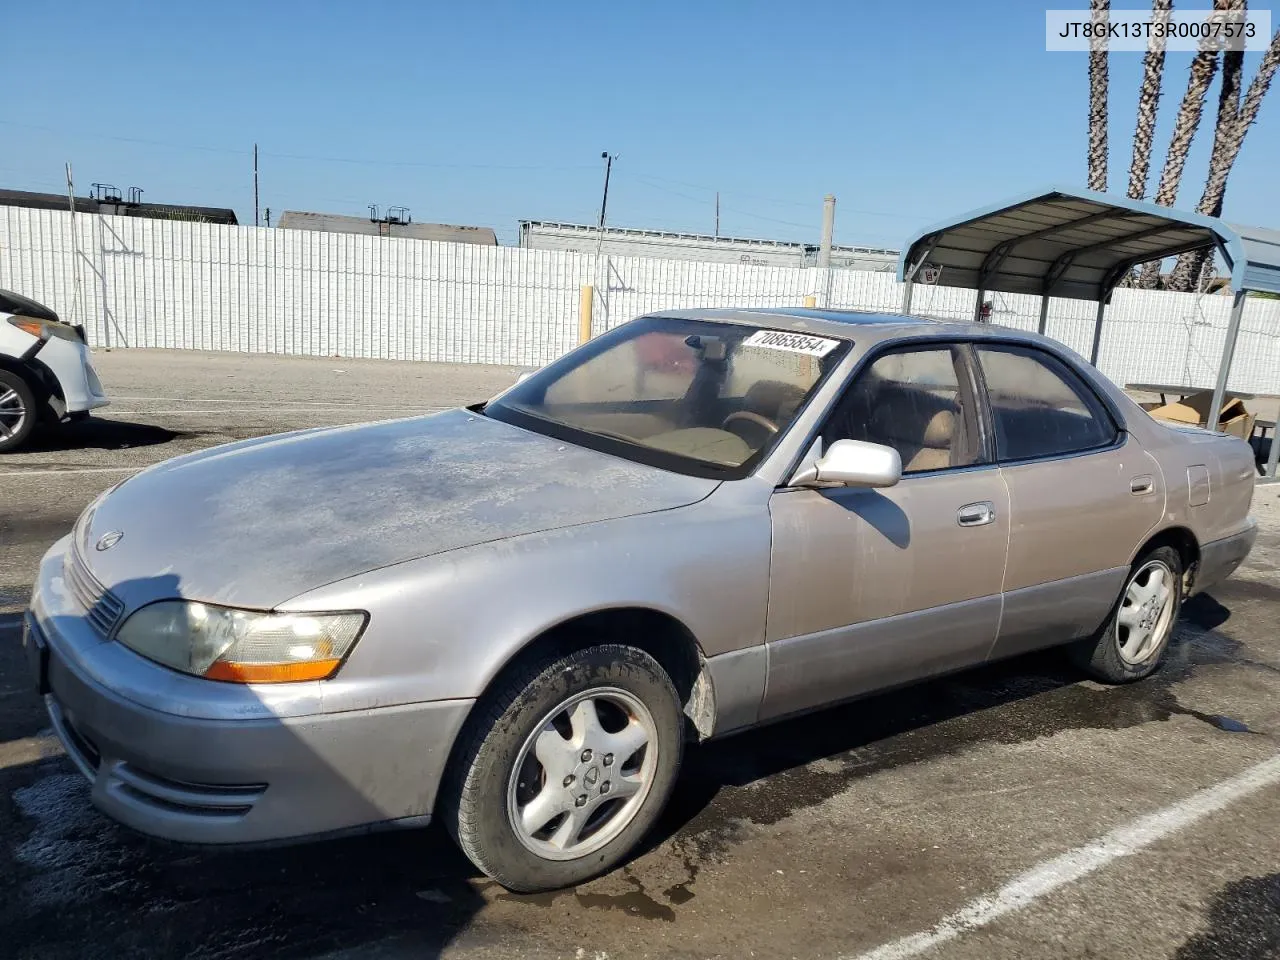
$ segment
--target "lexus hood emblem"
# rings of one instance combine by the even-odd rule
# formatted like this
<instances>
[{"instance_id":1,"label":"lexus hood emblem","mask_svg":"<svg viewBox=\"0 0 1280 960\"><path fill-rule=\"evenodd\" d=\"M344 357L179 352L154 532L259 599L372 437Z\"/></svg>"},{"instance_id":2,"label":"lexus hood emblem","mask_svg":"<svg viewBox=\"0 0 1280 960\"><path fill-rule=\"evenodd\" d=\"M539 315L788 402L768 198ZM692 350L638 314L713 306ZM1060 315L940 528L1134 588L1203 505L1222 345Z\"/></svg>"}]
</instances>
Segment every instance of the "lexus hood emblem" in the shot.
<instances>
[{"instance_id":1,"label":"lexus hood emblem","mask_svg":"<svg viewBox=\"0 0 1280 960\"><path fill-rule=\"evenodd\" d=\"M97 542L95 546L96 550L101 551L105 551L110 549L116 545L124 536L123 531L116 530L105 533Z\"/></svg>"}]
</instances>

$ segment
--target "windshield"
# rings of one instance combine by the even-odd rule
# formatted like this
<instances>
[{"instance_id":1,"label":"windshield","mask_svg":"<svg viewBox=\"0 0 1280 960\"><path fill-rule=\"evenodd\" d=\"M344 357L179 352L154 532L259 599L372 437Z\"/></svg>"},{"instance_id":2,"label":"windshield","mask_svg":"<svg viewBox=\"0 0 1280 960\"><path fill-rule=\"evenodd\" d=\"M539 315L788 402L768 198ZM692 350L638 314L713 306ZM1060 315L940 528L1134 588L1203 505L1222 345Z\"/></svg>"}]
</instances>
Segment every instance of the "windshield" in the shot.
<instances>
[{"instance_id":1,"label":"windshield","mask_svg":"<svg viewBox=\"0 0 1280 960\"><path fill-rule=\"evenodd\" d=\"M609 332L537 373L484 408L485 415L583 445L694 475L733 478L747 476L798 414L818 386L848 349L849 341L747 325L645 316Z\"/></svg>"}]
</instances>

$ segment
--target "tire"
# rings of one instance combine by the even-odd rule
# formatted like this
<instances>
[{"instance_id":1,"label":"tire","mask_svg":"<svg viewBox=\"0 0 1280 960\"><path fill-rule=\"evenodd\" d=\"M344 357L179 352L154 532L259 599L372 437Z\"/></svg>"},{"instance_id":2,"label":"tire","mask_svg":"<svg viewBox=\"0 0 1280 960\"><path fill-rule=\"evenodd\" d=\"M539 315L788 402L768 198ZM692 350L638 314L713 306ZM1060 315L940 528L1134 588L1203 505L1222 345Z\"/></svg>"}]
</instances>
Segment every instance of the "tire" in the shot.
<instances>
[{"instance_id":1,"label":"tire","mask_svg":"<svg viewBox=\"0 0 1280 960\"><path fill-rule=\"evenodd\" d=\"M441 795L441 811L446 828L476 867L511 891L525 893L553 890L581 883L618 865L653 826L674 787L682 756L684 723L680 700L671 679L652 656L634 647L607 644L528 664L480 701L457 744ZM642 732L646 741L636 749Z\"/></svg>"},{"instance_id":2,"label":"tire","mask_svg":"<svg viewBox=\"0 0 1280 960\"><path fill-rule=\"evenodd\" d=\"M1146 552L1133 564L1120 595L1107 620L1095 635L1077 642L1069 648L1074 661L1094 678L1113 685L1144 679L1157 669L1166 651L1176 623L1182 600L1183 579L1181 558L1176 549L1162 545ZM1167 587L1167 596L1162 600L1158 587L1152 595L1153 577L1159 577Z\"/></svg>"},{"instance_id":3,"label":"tire","mask_svg":"<svg viewBox=\"0 0 1280 960\"><path fill-rule=\"evenodd\" d=\"M0 369L0 454L18 449L28 440L35 428L39 417L39 411L34 391L25 379L12 371Z\"/></svg>"}]
</instances>

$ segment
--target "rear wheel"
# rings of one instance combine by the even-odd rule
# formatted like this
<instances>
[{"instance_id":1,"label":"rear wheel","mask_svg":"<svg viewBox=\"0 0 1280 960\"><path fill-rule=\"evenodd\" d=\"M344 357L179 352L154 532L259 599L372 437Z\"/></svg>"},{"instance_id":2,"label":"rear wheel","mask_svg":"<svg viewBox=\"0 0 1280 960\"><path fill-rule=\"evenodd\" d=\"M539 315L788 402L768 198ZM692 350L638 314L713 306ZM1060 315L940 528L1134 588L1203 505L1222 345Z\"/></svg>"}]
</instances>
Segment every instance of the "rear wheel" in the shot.
<instances>
[{"instance_id":1,"label":"rear wheel","mask_svg":"<svg viewBox=\"0 0 1280 960\"><path fill-rule=\"evenodd\" d=\"M35 395L27 381L20 376L8 370L0 370L0 453L7 452L18 448L28 439L35 428L38 414Z\"/></svg>"},{"instance_id":2,"label":"rear wheel","mask_svg":"<svg viewBox=\"0 0 1280 960\"><path fill-rule=\"evenodd\" d=\"M1161 546L1145 553L1133 565L1119 600L1111 615L1097 634L1073 645L1072 654L1077 663L1096 678L1108 683L1124 683L1144 678L1156 670L1168 646L1182 601L1182 568L1180 555L1173 547Z\"/></svg>"},{"instance_id":3,"label":"rear wheel","mask_svg":"<svg viewBox=\"0 0 1280 960\"><path fill-rule=\"evenodd\" d=\"M445 824L474 865L511 890L526 892L556 889L582 882L619 864L653 825L674 786L683 747L683 719L678 694L665 670L648 654L629 646L603 645L532 664L483 701L460 742L442 798Z\"/></svg>"}]
</instances>

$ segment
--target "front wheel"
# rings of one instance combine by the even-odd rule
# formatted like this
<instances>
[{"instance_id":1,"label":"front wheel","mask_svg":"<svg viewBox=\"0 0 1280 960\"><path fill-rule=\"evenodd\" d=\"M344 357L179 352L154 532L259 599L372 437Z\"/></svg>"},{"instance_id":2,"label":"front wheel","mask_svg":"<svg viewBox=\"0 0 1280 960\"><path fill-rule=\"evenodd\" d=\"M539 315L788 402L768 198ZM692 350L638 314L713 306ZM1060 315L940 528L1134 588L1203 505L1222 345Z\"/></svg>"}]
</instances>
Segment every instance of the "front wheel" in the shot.
<instances>
[{"instance_id":1,"label":"front wheel","mask_svg":"<svg viewBox=\"0 0 1280 960\"><path fill-rule=\"evenodd\" d=\"M1162 546L1146 552L1134 563L1117 604L1098 633L1073 645L1071 651L1077 663L1097 679L1110 683L1125 683L1144 678L1156 670L1168 646L1182 601L1182 568L1180 555L1172 547Z\"/></svg>"},{"instance_id":2,"label":"front wheel","mask_svg":"<svg viewBox=\"0 0 1280 960\"><path fill-rule=\"evenodd\" d=\"M460 740L442 800L446 827L477 868L516 892L534 892L571 886L611 869L627 856L657 819L673 788L683 750L683 719L679 697L667 673L649 654L629 646L606 644L531 665L477 705L478 714Z\"/></svg>"},{"instance_id":3,"label":"front wheel","mask_svg":"<svg viewBox=\"0 0 1280 960\"><path fill-rule=\"evenodd\" d=\"M29 437L37 425L38 412L35 395L31 387L24 378L8 370L0 370L0 453L18 449Z\"/></svg>"}]
</instances>

